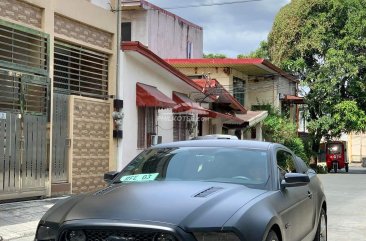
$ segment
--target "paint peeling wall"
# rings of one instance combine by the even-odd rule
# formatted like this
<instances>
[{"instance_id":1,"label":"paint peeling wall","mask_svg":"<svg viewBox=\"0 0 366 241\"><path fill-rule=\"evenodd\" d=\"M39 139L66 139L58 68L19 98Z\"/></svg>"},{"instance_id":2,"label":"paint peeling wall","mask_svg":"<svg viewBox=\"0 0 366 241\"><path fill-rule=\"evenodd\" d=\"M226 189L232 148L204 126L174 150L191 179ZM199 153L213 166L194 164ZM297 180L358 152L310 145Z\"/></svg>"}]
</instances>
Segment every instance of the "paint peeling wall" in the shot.
<instances>
[{"instance_id":1,"label":"paint peeling wall","mask_svg":"<svg viewBox=\"0 0 366 241\"><path fill-rule=\"evenodd\" d=\"M163 13L159 11L152 10L148 12L147 21L148 19L148 23L147 23L149 31L149 39L148 43L149 49L156 53L158 55L163 58L187 58L187 42L192 42L192 53L191 58L202 58L203 54L203 30L189 25L185 23L180 19Z\"/></svg>"}]
</instances>

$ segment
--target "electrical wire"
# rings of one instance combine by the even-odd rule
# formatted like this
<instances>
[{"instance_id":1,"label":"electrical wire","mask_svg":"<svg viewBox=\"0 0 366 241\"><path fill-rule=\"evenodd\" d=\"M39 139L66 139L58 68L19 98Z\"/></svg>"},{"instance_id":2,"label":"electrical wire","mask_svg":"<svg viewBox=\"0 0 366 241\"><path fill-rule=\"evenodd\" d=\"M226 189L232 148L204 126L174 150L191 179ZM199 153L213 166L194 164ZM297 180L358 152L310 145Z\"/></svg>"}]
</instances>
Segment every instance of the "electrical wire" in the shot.
<instances>
[{"instance_id":1,"label":"electrical wire","mask_svg":"<svg viewBox=\"0 0 366 241\"><path fill-rule=\"evenodd\" d=\"M242 0L238 1L224 2L219 3L201 4L195 4L184 6L168 7L162 8L167 10L172 9L180 9L189 8L206 7L217 6L226 5L239 4L252 2L256 2L265 1L263 0Z\"/></svg>"}]
</instances>

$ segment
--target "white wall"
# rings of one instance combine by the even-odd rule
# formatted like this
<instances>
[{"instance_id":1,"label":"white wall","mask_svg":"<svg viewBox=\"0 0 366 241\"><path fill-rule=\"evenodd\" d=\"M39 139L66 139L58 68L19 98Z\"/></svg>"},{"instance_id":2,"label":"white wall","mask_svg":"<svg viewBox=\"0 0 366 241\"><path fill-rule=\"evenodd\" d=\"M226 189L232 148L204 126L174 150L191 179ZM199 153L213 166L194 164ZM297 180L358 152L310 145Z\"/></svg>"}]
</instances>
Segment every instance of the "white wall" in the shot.
<instances>
[{"instance_id":1,"label":"white wall","mask_svg":"<svg viewBox=\"0 0 366 241\"><path fill-rule=\"evenodd\" d=\"M149 42L148 37L149 31L148 33L147 18L147 11L145 10L141 10L139 11L123 11L122 14L121 19L122 17L122 22L131 22L131 41L138 41L142 43L144 45L149 47Z\"/></svg>"},{"instance_id":2,"label":"white wall","mask_svg":"<svg viewBox=\"0 0 366 241\"><path fill-rule=\"evenodd\" d=\"M202 58L203 54L203 31L195 27L189 25L183 22L179 18L175 18L162 12L152 10L148 12L149 44L149 49L156 53L158 55L163 58L186 58L187 40L193 43L192 50L192 58Z\"/></svg>"},{"instance_id":3,"label":"white wall","mask_svg":"<svg viewBox=\"0 0 366 241\"><path fill-rule=\"evenodd\" d=\"M121 52L121 70L120 79L122 83L119 88L123 93L124 106L123 111L124 112L122 145L123 150L122 167L129 163L134 157L143 150L137 149L138 115L136 103L136 82L138 82L154 86L168 97L172 98L173 91L177 91L183 93L188 93L182 88L182 84L178 85L175 81L172 80L172 75L166 74L166 70L152 63L143 57L137 58L128 53ZM164 143L173 141L173 128L172 109L160 109L158 112L158 132L157 134L162 136L162 142Z\"/></svg>"}]
</instances>

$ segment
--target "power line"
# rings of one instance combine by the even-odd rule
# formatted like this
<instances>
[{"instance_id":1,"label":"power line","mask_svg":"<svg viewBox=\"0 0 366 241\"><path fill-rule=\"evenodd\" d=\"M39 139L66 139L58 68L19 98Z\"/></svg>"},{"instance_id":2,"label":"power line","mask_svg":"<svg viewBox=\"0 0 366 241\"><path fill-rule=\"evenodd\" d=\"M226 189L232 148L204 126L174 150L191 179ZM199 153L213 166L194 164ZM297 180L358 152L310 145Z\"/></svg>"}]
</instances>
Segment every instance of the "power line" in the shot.
<instances>
[{"instance_id":1,"label":"power line","mask_svg":"<svg viewBox=\"0 0 366 241\"><path fill-rule=\"evenodd\" d=\"M171 9L180 9L187 8L204 7L209 7L213 6L228 5L237 4L253 2L259 2L264 0L239 0L241 1L237 1L225 2L220 3L202 4L196 4L184 6L168 7L164 8L164 7L162 8L168 10Z\"/></svg>"}]
</instances>

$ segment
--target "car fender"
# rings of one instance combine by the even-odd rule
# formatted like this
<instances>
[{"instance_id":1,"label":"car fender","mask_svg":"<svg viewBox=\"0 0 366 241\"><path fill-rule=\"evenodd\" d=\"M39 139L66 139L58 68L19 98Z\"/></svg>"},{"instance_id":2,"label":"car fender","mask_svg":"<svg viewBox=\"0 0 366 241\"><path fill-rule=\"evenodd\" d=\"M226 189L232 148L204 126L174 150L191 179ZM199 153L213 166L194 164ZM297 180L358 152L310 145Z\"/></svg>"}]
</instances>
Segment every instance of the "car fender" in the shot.
<instances>
[{"instance_id":1,"label":"car fender","mask_svg":"<svg viewBox=\"0 0 366 241\"><path fill-rule=\"evenodd\" d=\"M282 227L284 226L277 213L275 209L271 205L270 197L268 197L272 195L268 192L259 198L256 198L246 205L240 209L225 223L223 229L227 230L234 227L236 233L241 235L243 240L261 240L266 237L270 229L273 225L278 225L282 236L283 232Z\"/></svg>"},{"instance_id":2,"label":"car fender","mask_svg":"<svg viewBox=\"0 0 366 241\"><path fill-rule=\"evenodd\" d=\"M284 232L282 227L283 227L282 223L278 217L274 216L268 223L265 230L262 241L265 241L267 236L268 236L268 233L272 230L274 226L277 226L279 230L275 230L278 235L279 234L281 236L281 240L283 241L287 241L286 240L283 234ZM278 234L277 231L279 232Z\"/></svg>"}]
</instances>

